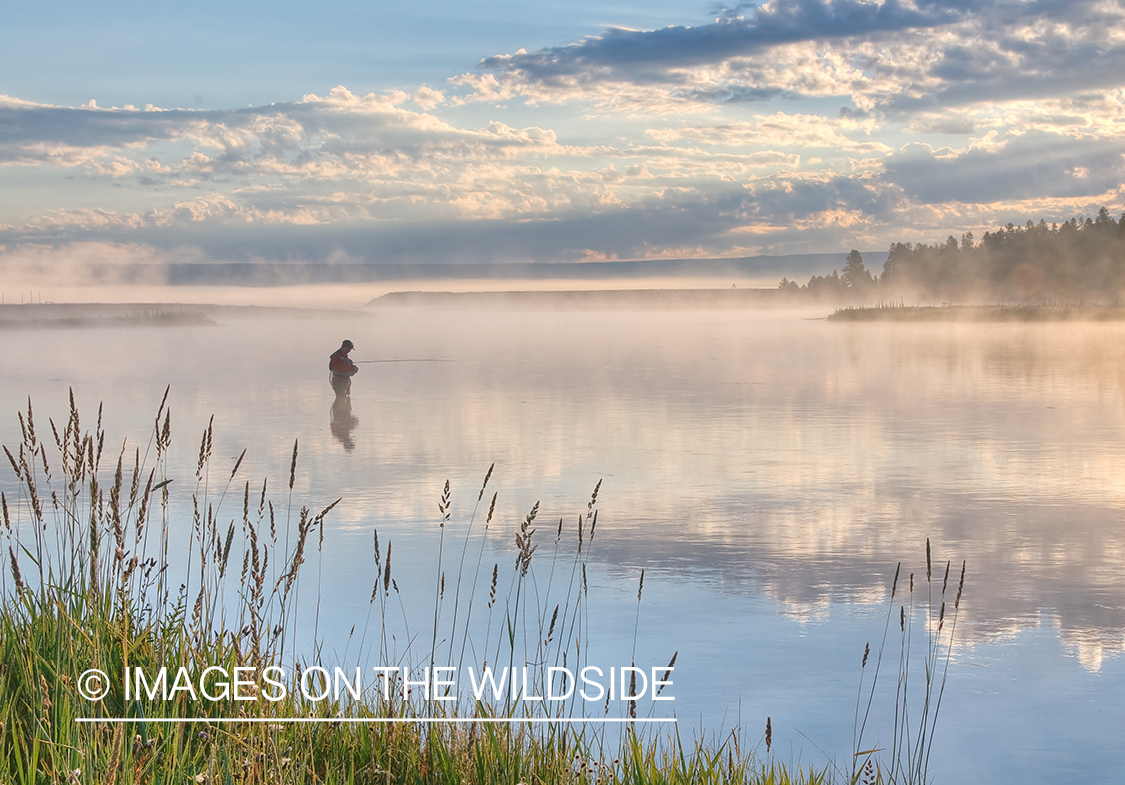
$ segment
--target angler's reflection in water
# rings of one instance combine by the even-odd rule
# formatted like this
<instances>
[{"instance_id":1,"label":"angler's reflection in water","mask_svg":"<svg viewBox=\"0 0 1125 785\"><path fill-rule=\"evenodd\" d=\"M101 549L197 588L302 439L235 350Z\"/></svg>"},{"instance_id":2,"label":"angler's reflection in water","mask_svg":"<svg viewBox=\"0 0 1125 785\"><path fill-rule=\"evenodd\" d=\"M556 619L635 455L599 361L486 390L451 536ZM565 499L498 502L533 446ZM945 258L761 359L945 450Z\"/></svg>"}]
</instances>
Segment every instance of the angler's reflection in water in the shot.
<instances>
[{"instance_id":1,"label":"angler's reflection in water","mask_svg":"<svg viewBox=\"0 0 1125 785\"><path fill-rule=\"evenodd\" d=\"M330 410L331 414L330 428L332 433L341 443L347 452L355 449L355 442L352 436L352 432L358 424L358 418L353 417L351 399L349 395L345 394L337 396Z\"/></svg>"}]
</instances>

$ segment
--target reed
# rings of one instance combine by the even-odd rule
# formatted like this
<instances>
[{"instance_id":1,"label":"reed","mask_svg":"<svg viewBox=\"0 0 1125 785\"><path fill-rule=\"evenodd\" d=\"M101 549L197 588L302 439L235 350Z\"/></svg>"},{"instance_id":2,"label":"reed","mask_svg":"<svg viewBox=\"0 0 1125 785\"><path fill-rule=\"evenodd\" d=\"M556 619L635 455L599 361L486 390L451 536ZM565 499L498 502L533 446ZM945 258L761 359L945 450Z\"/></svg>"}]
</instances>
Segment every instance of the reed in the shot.
<instances>
[{"instance_id":1,"label":"reed","mask_svg":"<svg viewBox=\"0 0 1125 785\"><path fill-rule=\"evenodd\" d=\"M889 743L883 739L870 748L863 742L872 710L891 623L894 618L902 564L898 565L892 580L884 631L876 655L872 678L865 691L864 677L871 650L869 642L865 646L861 662L861 676L853 729L853 755L849 782L896 785L926 785L930 780L930 763L938 717L947 680L966 574L966 564L963 560L951 612L947 615L947 597L952 561L946 562L939 592L936 597L931 544L927 537L925 557L926 570L925 601L916 609L915 574L910 572L907 580L908 596L897 603L899 635L893 718ZM920 644L914 640L915 627L919 624L925 632ZM921 668L916 664L919 653L922 659ZM912 686L912 677L922 683Z\"/></svg>"},{"instance_id":2,"label":"reed","mask_svg":"<svg viewBox=\"0 0 1125 785\"><path fill-rule=\"evenodd\" d=\"M318 577L312 628L319 631L319 591L325 524L337 502L297 505L298 445L296 440L280 502L270 497L270 483L243 478L245 451L231 464L217 465L212 421L202 432L183 546L178 532L168 462L171 432L166 390L145 447L107 441L99 413L95 427L85 428L71 393L68 420L44 439L31 404L19 415L21 442L5 452L16 482L0 496L8 562L0 581L0 781L29 785L52 783L547 783L825 783L829 773L784 766L767 752L742 748L735 733L720 743L647 736L628 725L619 739L585 727L487 722L526 717L513 701L426 703L396 676L387 690L312 702L291 689L285 701L200 701L174 689L167 701L114 683L99 701L82 699L78 677L92 667L116 676L129 667L148 670L288 666L292 675L307 674L323 654L318 640L302 644L297 635L302 575L315 558ZM492 473L490 468L467 522L461 523L449 484L442 490L439 538L460 546L456 576L435 569L433 624L419 647L395 577L392 542L372 533L373 581L366 619L345 659L421 668L434 662L441 630L448 629L448 655L530 668L529 688L545 689L552 665L583 666L588 653L587 572L597 525L598 483L572 532L560 520L550 556L541 555L537 503L519 524L512 570L484 569L486 601L474 604L486 544L498 505L494 494L482 529L474 524ZM556 709L556 715L576 716L583 710L575 700ZM318 724L290 722L299 716L329 720ZM413 720L403 725L377 721L386 717ZM443 725L421 720L474 720ZM639 584L634 646L643 587ZM940 690L929 715L936 720ZM635 717L633 702L622 709Z\"/></svg>"}]
</instances>

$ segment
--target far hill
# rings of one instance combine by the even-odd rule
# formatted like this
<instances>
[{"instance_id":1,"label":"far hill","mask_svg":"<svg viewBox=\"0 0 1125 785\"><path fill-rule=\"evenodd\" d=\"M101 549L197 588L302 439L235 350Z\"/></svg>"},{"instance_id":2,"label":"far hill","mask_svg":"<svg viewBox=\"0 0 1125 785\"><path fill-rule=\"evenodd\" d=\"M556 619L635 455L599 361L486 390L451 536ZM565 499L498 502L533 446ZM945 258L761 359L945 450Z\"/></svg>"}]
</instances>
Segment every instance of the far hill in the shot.
<instances>
[{"instance_id":1,"label":"far hill","mask_svg":"<svg viewBox=\"0 0 1125 785\"><path fill-rule=\"evenodd\" d=\"M741 309L753 307L793 307L794 297L778 289L733 288L717 289L668 289L447 292L404 291L389 293L367 302L364 309L411 308L479 308L505 310L606 310L610 309L651 310Z\"/></svg>"},{"instance_id":2,"label":"far hill","mask_svg":"<svg viewBox=\"0 0 1125 785\"><path fill-rule=\"evenodd\" d=\"M835 253L695 259L668 259L558 263L412 264L269 262L175 263L165 265L131 264L125 265L99 264L68 271L68 283L80 285L89 283L112 284L220 285L261 287L337 283L368 283L400 281L507 280L562 280L589 281L655 278L729 278L731 283L751 280L776 282L784 277L790 279L829 274L845 264L846 252ZM887 253L864 252L868 265L878 270ZM36 272L30 268L0 267L0 271L28 276Z\"/></svg>"},{"instance_id":3,"label":"far hill","mask_svg":"<svg viewBox=\"0 0 1125 785\"><path fill-rule=\"evenodd\" d=\"M727 276L735 279L789 278L828 273L844 265L847 254L842 253L697 259L670 259L568 263L424 264L312 264L254 263L211 264L173 264L168 266L168 284L216 284L260 286L317 283L373 282L404 280L447 280L470 279L519 280L595 280L655 277L683 278ZM877 252L870 252L869 265L880 256Z\"/></svg>"}]
</instances>

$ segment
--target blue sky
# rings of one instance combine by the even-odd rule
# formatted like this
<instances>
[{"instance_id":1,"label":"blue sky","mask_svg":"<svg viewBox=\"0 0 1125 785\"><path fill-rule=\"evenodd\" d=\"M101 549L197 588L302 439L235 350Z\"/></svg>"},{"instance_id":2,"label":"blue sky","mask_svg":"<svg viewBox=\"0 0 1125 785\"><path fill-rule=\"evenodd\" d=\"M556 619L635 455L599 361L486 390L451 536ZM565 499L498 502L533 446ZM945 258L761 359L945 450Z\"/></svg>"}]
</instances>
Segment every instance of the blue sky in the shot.
<instances>
[{"instance_id":1,"label":"blue sky","mask_svg":"<svg viewBox=\"0 0 1125 785\"><path fill-rule=\"evenodd\" d=\"M530 51L591 36L615 26L664 26L675 23L707 21L706 7L700 4L685 15L683 4L665 2L617 4L524 2L456 3L320 2L228 2L164 3L121 1L96 3L50 1L8 5L0 38L0 68L8 94L61 105L80 105L93 98L105 106L148 103L170 107L226 109L293 99L308 93L322 93L340 83L359 94L395 88L411 90L424 83L442 86L448 77L473 70L484 56L526 48Z\"/></svg>"},{"instance_id":2,"label":"blue sky","mask_svg":"<svg viewBox=\"0 0 1125 785\"><path fill-rule=\"evenodd\" d=\"M0 260L7 262L272 260L393 262L540 261L735 256L883 248L895 241L929 241L1029 218L1052 220L1125 208L1125 3L1058 0L776 0L733 6L667 2L603 5L585 2L460 4L320 3L8 3L0 38Z\"/></svg>"}]
</instances>

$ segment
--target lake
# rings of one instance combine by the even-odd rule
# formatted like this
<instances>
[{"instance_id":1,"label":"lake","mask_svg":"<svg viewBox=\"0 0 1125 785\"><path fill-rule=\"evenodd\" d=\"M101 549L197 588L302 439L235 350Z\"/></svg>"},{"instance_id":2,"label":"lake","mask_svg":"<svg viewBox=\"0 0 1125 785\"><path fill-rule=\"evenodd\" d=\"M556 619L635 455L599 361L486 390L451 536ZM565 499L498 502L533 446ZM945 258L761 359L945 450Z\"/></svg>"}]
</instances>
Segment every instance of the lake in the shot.
<instances>
[{"instance_id":1,"label":"lake","mask_svg":"<svg viewBox=\"0 0 1125 785\"><path fill-rule=\"evenodd\" d=\"M844 324L823 321L824 311L652 311L381 309L358 313L218 317L218 326L6 330L0 345L3 444L19 441L16 413L31 395L40 427L66 419L69 386L89 426L100 401L112 454L125 437L143 450L165 386L172 412L171 499L179 515L188 516L200 435L214 414L213 478L225 477L244 447L247 453L226 512L240 520L243 479L257 492L264 476L279 494L287 481L294 439L300 441L294 498L318 509L340 497L325 526L322 552L311 562L320 586L302 597L321 611L304 617L301 640L322 639L328 660L354 661L374 582L373 530L392 545L403 614L428 653L440 539L447 591L452 597L463 541L487 469L496 464L473 525L478 536L492 492L497 506L483 549L469 548L467 564L482 560L476 608L482 608L493 564L511 576L519 525L538 501L532 573L542 606L550 612L548 581L570 582L579 521L599 480L596 539L586 542L590 662L665 666L675 651L674 701L639 705L647 716L678 716L681 735L720 735L740 726L745 745L759 745L769 716L775 755L805 764L849 766L864 645L877 650L887 619L891 579L903 563L883 672L864 746L889 745L900 606L913 572L915 611L926 602L926 540L932 545L935 597L948 560L955 586L963 559L968 564L930 767L941 782L1111 781L1124 767L1125 690L1125 324ZM353 359L367 363L354 380L350 412L333 405L326 360L345 337L355 342ZM499 623L493 618L487 634L475 629L469 659L489 659ZM450 518L443 531L438 507L447 478L451 489ZM187 516L173 535L186 542ZM12 493L10 470L0 486ZM861 671L869 685L874 661Z\"/></svg>"}]
</instances>

